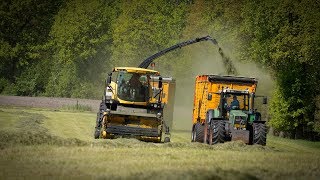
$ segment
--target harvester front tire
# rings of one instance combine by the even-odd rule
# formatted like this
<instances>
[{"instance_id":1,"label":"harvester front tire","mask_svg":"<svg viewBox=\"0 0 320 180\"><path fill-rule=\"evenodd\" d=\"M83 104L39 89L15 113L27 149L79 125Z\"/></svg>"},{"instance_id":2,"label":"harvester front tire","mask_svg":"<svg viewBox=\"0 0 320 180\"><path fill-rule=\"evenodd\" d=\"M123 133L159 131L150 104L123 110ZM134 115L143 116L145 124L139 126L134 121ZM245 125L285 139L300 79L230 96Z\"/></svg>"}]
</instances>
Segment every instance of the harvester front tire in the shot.
<instances>
[{"instance_id":1,"label":"harvester front tire","mask_svg":"<svg viewBox=\"0 0 320 180\"><path fill-rule=\"evenodd\" d=\"M253 123L253 144L257 144L265 146L266 144L267 129L266 124L262 123Z\"/></svg>"},{"instance_id":2,"label":"harvester front tire","mask_svg":"<svg viewBox=\"0 0 320 180\"><path fill-rule=\"evenodd\" d=\"M106 109L106 106L103 100L100 105L99 112L98 110L96 124L94 135L95 140L96 139L100 138L100 136L101 132L100 132L102 127L102 123L103 113Z\"/></svg>"},{"instance_id":3,"label":"harvester front tire","mask_svg":"<svg viewBox=\"0 0 320 180\"><path fill-rule=\"evenodd\" d=\"M100 135L100 129L99 128L95 128L94 137L95 139L99 139Z\"/></svg>"},{"instance_id":4,"label":"harvester front tire","mask_svg":"<svg viewBox=\"0 0 320 180\"><path fill-rule=\"evenodd\" d=\"M199 142L203 143L204 141L204 126L201 125L203 124L197 123L196 123L193 130L192 139L193 142Z\"/></svg>"},{"instance_id":5,"label":"harvester front tire","mask_svg":"<svg viewBox=\"0 0 320 180\"><path fill-rule=\"evenodd\" d=\"M211 144L224 143L225 141L226 136L225 133L226 133L225 128L225 121L221 120L215 120L213 121L212 122L209 137L209 144Z\"/></svg>"},{"instance_id":6,"label":"harvester front tire","mask_svg":"<svg viewBox=\"0 0 320 180\"><path fill-rule=\"evenodd\" d=\"M169 143L170 142L170 138L169 137L165 137L164 139L164 143Z\"/></svg>"}]
</instances>

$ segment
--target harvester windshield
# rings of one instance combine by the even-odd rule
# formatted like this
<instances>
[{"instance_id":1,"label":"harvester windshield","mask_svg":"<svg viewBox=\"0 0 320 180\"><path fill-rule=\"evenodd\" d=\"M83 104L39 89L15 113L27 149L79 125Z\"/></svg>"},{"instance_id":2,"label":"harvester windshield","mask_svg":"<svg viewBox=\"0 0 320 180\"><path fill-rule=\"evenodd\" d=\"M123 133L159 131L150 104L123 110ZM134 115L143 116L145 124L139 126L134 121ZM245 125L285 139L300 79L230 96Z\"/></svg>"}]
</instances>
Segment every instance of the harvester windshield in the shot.
<instances>
[{"instance_id":1,"label":"harvester windshield","mask_svg":"<svg viewBox=\"0 0 320 180\"><path fill-rule=\"evenodd\" d=\"M118 89L117 94L119 98L126 101L141 102L145 102L148 100L149 94L149 85L148 81L150 77L149 76L149 75L131 72L123 71L118 72L117 81Z\"/></svg>"}]
</instances>

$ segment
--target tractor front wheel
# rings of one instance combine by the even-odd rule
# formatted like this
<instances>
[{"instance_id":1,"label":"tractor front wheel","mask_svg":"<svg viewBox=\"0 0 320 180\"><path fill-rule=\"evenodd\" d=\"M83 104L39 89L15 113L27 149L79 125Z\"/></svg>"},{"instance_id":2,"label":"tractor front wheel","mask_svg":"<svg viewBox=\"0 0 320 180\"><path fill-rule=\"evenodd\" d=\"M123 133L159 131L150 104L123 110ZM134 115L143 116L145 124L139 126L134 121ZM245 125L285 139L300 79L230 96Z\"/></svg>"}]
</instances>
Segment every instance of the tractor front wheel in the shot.
<instances>
[{"instance_id":1,"label":"tractor front wheel","mask_svg":"<svg viewBox=\"0 0 320 180\"><path fill-rule=\"evenodd\" d=\"M226 134L225 127L225 121L221 120L213 120L211 126L209 133L209 144L225 143L224 142L226 137L225 132Z\"/></svg>"},{"instance_id":2,"label":"tractor front wheel","mask_svg":"<svg viewBox=\"0 0 320 180\"><path fill-rule=\"evenodd\" d=\"M266 145L266 141L267 129L266 125L262 123L253 123L253 144L257 144L265 146Z\"/></svg>"}]
</instances>

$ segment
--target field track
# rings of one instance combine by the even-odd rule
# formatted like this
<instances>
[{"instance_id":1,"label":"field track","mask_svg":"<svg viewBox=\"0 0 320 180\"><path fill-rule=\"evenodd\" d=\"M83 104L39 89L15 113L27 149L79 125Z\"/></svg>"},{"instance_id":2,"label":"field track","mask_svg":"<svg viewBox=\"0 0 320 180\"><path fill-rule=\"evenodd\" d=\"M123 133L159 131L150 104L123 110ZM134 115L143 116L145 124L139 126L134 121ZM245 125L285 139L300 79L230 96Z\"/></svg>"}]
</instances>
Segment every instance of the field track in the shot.
<instances>
[{"instance_id":1,"label":"field track","mask_svg":"<svg viewBox=\"0 0 320 180\"><path fill-rule=\"evenodd\" d=\"M68 98L47 97L36 97L16 96L0 96L0 106L19 106L26 107L43 108L58 109L63 107L64 106L71 106L78 105L76 104L81 105L90 106L92 111L97 111L99 107L101 100L82 99Z\"/></svg>"}]
</instances>

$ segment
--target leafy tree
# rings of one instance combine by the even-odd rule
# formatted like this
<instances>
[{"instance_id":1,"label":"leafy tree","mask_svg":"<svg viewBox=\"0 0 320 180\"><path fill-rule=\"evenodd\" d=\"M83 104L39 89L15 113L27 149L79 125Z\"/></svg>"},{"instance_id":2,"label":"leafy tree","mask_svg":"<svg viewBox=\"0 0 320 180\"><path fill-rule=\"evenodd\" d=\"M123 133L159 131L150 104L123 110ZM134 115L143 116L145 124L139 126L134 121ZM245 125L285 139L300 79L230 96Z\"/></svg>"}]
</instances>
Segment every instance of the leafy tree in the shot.
<instances>
[{"instance_id":1,"label":"leafy tree","mask_svg":"<svg viewBox=\"0 0 320 180\"><path fill-rule=\"evenodd\" d=\"M50 32L51 40L49 44L50 48L54 49L53 59L54 61L53 68L49 82L46 89L47 95L52 96L77 97L89 98L90 97L100 97L102 89L103 81L107 67L111 64L110 59L110 48L112 40L111 33L111 24L117 15L117 2L109 1L102 1L96 0L92 1L70 0L65 3L55 18L55 22Z\"/></svg>"},{"instance_id":2,"label":"leafy tree","mask_svg":"<svg viewBox=\"0 0 320 180\"><path fill-rule=\"evenodd\" d=\"M23 1L15 0L11 1L5 0L0 5L0 51L0 71L1 81L8 85L0 87L0 91L4 91L8 93L16 93L19 95L32 95L37 88L43 88L45 83L42 77L46 75L40 73L42 72L37 71L38 64L43 64L40 57L43 53L42 46L47 40L50 29L53 22L53 17L60 6L61 1L50 0L50 1L27 0ZM34 80L29 82L29 78Z\"/></svg>"},{"instance_id":3,"label":"leafy tree","mask_svg":"<svg viewBox=\"0 0 320 180\"><path fill-rule=\"evenodd\" d=\"M173 3L170 1L165 0L155 1L148 1L144 0L142 1L135 0L131 1L123 1L121 4L121 13L113 25L113 36L112 57L116 66L120 65L123 66L136 66L140 64L143 59L163 49L175 44L181 35L184 24L184 17L186 9L186 3L181 2ZM161 63L162 70L171 69L170 62L159 60L159 64Z\"/></svg>"},{"instance_id":4,"label":"leafy tree","mask_svg":"<svg viewBox=\"0 0 320 180\"><path fill-rule=\"evenodd\" d=\"M316 95L320 92L317 85L319 81L318 63L319 63L319 44L316 39L319 39L319 23L315 20L320 18L319 9L319 2L313 3L313 6L308 5L310 1L287 1L275 2L271 1L264 1L246 2L243 14L244 17L243 32L247 40L244 45L244 52L247 52L246 56L257 61L271 70L277 83L277 89L271 106L272 118L271 124L278 130L287 131L291 132L296 138L300 138L308 134L304 130L307 125L314 120L315 104Z\"/></svg>"}]
</instances>

